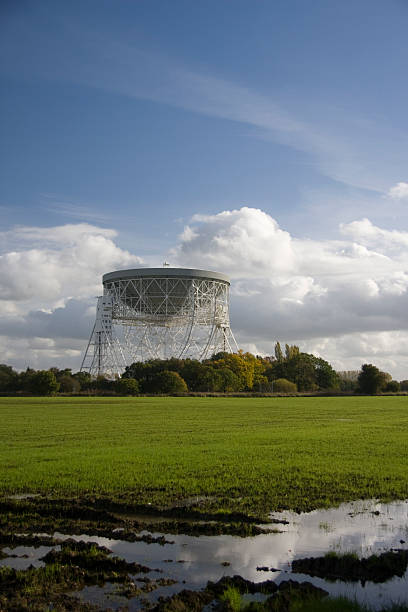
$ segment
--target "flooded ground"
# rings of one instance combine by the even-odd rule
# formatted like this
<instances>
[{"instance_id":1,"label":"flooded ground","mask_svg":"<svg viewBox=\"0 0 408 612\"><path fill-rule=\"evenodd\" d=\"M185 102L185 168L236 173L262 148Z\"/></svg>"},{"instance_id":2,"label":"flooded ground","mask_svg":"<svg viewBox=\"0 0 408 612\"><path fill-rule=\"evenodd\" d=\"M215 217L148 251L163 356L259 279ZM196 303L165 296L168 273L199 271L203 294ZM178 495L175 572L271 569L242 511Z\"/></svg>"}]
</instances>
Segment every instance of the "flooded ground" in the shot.
<instances>
[{"instance_id":1,"label":"flooded ground","mask_svg":"<svg viewBox=\"0 0 408 612\"><path fill-rule=\"evenodd\" d=\"M198 537L166 534L167 544L122 541L118 530L116 539L83 535L72 536L58 532L50 535L62 540L71 537L78 541L95 542L110 549L113 554L131 562L142 564L155 570L149 573L149 579L159 581L164 578L176 581L173 585L161 586L132 599L116 595L118 585L88 586L80 592L81 600L116 609L125 605L131 610L138 610L148 602L153 603L161 596L168 596L183 589L202 589L209 580L216 582L223 576L239 575L248 580L259 582L269 579L279 583L285 580L309 581L334 595L343 595L368 604L375 609L391 603L408 603L408 573L382 583L330 581L301 574L292 573L292 561L303 557L320 557L331 551L338 553L354 552L361 558L395 549L408 551L408 500L386 504L363 501L342 505L338 508L301 514L284 513L272 514L270 518L288 522L276 525L282 533L263 534L245 538L227 535ZM44 546L37 548L20 546L15 548L4 547L0 564L25 569L32 564L38 567L42 563L41 559L51 548Z\"/></svg>"}]
</instances>

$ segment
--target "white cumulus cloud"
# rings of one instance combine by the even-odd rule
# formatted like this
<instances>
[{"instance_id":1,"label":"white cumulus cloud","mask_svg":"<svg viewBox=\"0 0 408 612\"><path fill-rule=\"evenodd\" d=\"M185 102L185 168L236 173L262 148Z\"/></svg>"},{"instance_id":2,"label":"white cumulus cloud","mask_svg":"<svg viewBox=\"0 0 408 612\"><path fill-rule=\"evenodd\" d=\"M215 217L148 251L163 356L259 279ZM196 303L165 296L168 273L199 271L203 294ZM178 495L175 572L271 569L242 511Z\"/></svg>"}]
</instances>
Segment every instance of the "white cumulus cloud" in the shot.
<instances>
[{"instance_id":1,"label":"white cumulus cloud","mask_svg":"<svg viewBox=\"0 0 408 612\"><path fill-rule=\"evenodd\" d=\"M215 215L196 215L192 218L192 222L199 225L199 230L195 227L187 226L181 236L181 242L171 253L172 257L192 267L203 267L203 259L209 269L227 270L232 277L237 278L248 275L253 276L262 276L272 268L276 272L290 272L293 267L293 251L291 237L289 233L280 229L276 221L269 215L261 210L245 207L239 210L225 211Z\"/></svg>"},{"instance_id":2,"label":"white cumulus cloud","mask_svg":"<svg viewBox=\"0 0 408 612\"><path fill-rule=\"evenodd\" d=\"M116 236L116 231L86 224L69 225L46 228L36 227L19 227L2 235L4 239L17 246L13 249L0 255L0 300L17 302L23 301L26 310L28 300L31 306L51 308L70 297L88 297L101 291L101 280L102 274L112 270L140 265L142 261L139 257L119 248L112 239Z\"/></svg>"},{"instance_id":3,"label":"white cumulus cloud","mask_svg":"<svg viewBox=\"0 0 408 612\"><path fill-rule=\"evenodd\" d=\"M1 234L6 249L0 256L0 346L1 361L20 367L48 367L52 365L79 368L80 357L94 320L95 296L102 294L102 274L115 270L141 266L142 261L139 257L120 248L115 242L117 231L82 223L47 228L39 227L18 227Z\"/></svg>"},{"instance_id":4,"label":"white cumulus cloud","mask_svg":"<svg viewBox=\"0 0 408 612\"><path fill-rule=\"evenodd\" d=\"M182 233L170 256L173 265L208 269L228 274L231 278L231 324L240 346L255 353L272 354L275 340L299 344L301 348L326 358L338 369L358 369L362 363L371 361L400 379L408 378L408 248L408 232L384 229L364 219L341 225L337 240L306 240L292 235L280 227L275 219L260 209L243 207L210 215L195 215ZM95 296L102 292L101 279L103 274L116 269L142 266L141 258L118 247L116 231L82 223L51 228L21 227L2 234L5 249L0 257L0 360L15 366L49 367L53 365L78 368L94 320Z\"/></svg>"},{"instance_id":5,"label":"white cumulus cloud","mask_svg":"<svg viewBox=\"0 0 408 612\"><path fill-rule=\"evenodd\" d=\"M368 218L363 219L346 224L341 224L340 229L343 234L350 237L359 244L385 254L397 251L403 253L402 249L408 247L408 232L393 230L385 230L372 224Z\"/></svg>"},{"instance_id":6,"label":"white cumulus cloud","mask_svg":"<svg viewBox=\"0 0 408 612\"><path fill-rule=\"evenodd\" d=\"M407 199L408 201L408 183L406 182L399 182L389 190L388 195L392 198L398 200L402 200Z\"/></svg>"},{"instance_id":7,"label":"white cumulus cloud","mask_svg":"<svg viewBox=\"0 0 408 612\"><path fill-rule=\"evenodd\" d=\"M272 354L275 340L299 343L304 350L327 350L322 356L332 360L342 369L347 369L347 358L357 368L366 360L379 355L371 350L362 350L362 333L376 346L376 336L384 344L384 334L408 334L407 302L408 298L408 232L385 230L375 226L367 219L341 225L342 240L306 240L295 237L280 228L276 220L261 210L244 207L238 210L226 211L211 216L195 215L181 236L179 245L172 251L178 265L211 269L229 274L232 280L231 295L231 322L239 342L244 348L255 347L261 353ZM394 343L394 359L388 356L384 363L394 368L395 376L408 377L408 361L404 347ZM356 337L361 339L354 359L344 356L344 348L348 343L357 350ZM397 357L400 350L405 355L400 362Z\"/></svg>"}]
</instances>

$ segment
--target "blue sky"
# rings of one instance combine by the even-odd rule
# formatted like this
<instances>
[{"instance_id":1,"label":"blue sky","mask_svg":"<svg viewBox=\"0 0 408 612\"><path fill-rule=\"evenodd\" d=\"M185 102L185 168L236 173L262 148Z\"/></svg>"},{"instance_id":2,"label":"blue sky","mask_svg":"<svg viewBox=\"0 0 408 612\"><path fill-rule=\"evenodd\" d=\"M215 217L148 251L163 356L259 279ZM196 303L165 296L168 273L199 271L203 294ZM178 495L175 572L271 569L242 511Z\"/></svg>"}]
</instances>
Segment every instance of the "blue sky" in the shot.
<instances>
[{"instance_id":1,"label":"blue sky","mask_svg":"<svg viewBox=\"0 0 408 612\"><path fill-rule=\"evenodd\" d=\"M353 228L353 241L363 241L350 224L365 218L382 232L408 231L408 121L407 46L408 4L405 0L313 0L204 0L200 1L162 0L28 0L19 2L3 1L0 6L1 150L0 210L4 257L14 250L22 253L34 248L18 227L43 228L36 236L35 249L47 259L47 229L86 223L105 231L115 230L114 244L150 266L174 256L174 265L189 265L180 255L187 245L179 237L194 215L207 216L201 227L215 227L208 217L243 208L258 209L274 219L295 240L310 241L312 251L320 241L344 241L344 227ZM29 308L45 309L45 304L15 302L11 291L7 317ZM73 286L48 306L48 310L66 305L68 299L86 298ZM405 324L399 320L397 325L377 323L368 332L405 333ZM303 270L302 277L320 278L320 270ZM359 329L335 329L336 338ZM272 321L267 322L271 342L276 336ZM245 341L249 342L244 323L239 321ZM266 275L269 282L276 270L273 266ZM406 270L399 258L398 271ZM260 258L253 259L254 271ZM327 338L327 328L319 338Z\"/></svg>"},{"instance_id":2,"label":"blue sky","mask_svg":"<svg viewBox=\"0 0 408 612\"><path fill-rule=\"evenodd\" d=\"M193 212L214 212L244 204L268 211L295 234L317 235L317 224L330 233L336 231L338 201L347 204L345 222L374 210L371 216L390 226L393 216L383 210L381 195L405 176L407 159L407 44L408 4L404 1L361 1L340 3L336 1L242 1L170 2L150 0L63 2L3 2L1 31L2 85L1 114L3 118L1 202L6 224L28 223L52 225L87 215L89 220L116 224L127 247L151 234L169 243L179 229L179 219L187 220ZM408 220L404 209L402 223Z\"/></svg>"}]
</instances>

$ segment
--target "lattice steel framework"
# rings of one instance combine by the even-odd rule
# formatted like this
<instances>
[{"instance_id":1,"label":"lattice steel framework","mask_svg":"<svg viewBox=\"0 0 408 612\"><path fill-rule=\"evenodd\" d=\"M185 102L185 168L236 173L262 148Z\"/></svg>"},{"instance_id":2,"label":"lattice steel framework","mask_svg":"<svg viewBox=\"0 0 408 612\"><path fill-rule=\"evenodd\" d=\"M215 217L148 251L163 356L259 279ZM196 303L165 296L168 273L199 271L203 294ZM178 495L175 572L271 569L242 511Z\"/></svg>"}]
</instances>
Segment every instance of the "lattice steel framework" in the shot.
<instances>
[{"instance_id":1,"label":"lattice steel framework","mask_svg":"<svg viewBox=\"0 0 408 612\"><path fill-rule=\"evenodd\" d=\"M154 358L166 359L170 357L204 359L220 351L232 352L238 348L230 328L229 317L229 280L226 276L209 271L174 268L143 268L109 273L103 276L104 296L98 299L104 307L105 319L101 319L101 310L97 310L97 320L87 348L81 369L96 375L114 376L122 373L126 365Z\"/></svg>"}]
</instances>

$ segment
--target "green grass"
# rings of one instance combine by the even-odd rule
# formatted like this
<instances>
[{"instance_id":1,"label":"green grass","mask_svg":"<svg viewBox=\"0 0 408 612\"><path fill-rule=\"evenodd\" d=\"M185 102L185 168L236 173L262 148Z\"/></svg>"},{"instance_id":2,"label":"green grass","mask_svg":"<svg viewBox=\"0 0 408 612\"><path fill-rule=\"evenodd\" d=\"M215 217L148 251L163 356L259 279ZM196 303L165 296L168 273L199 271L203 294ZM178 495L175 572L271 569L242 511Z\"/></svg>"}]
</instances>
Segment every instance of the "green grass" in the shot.
<instances>
[{"instance_id":1,"label":"green grass","mask_svg":"<svg viewBox=\"0 0 408 612\"><path fill-rule=\"evenodd\" d=\"M242 598L239 590L232 586L229 586L220 597L220 601L224 603L224 608L232 612L239 612L243 606L242 602Z\"/></svg>"},{"instance_id":2,"label":"green grass","mask_svg":"<svg viewBox=\"0 0 408 612\"><path fill-rule=\"evenodd\" d=\"M299 602L290 608L290 612L373 612L374 608L343 597L338 597L336 598L325 598L321 600L314 600L307 602ZM376 612L408 612L408 606L404 604L401 605L397 604L382 607Z\"/></svg>"},{"instance_id":3,"label":"green grass","mask_svg":"<svg viewBox=\"0 0 408 612\"><path fill-rule=\"evenodd\" d=\"M123 495L140 503L165 504L179 499L205 495L215 498L214 507L256 512L279 508L308 509L360 498L379 497L393 499L408 497L408 397L256 398L0 398L0 493L45 492L60 495L105 494L114 497Z\"/></svg>"}]
</instances>

